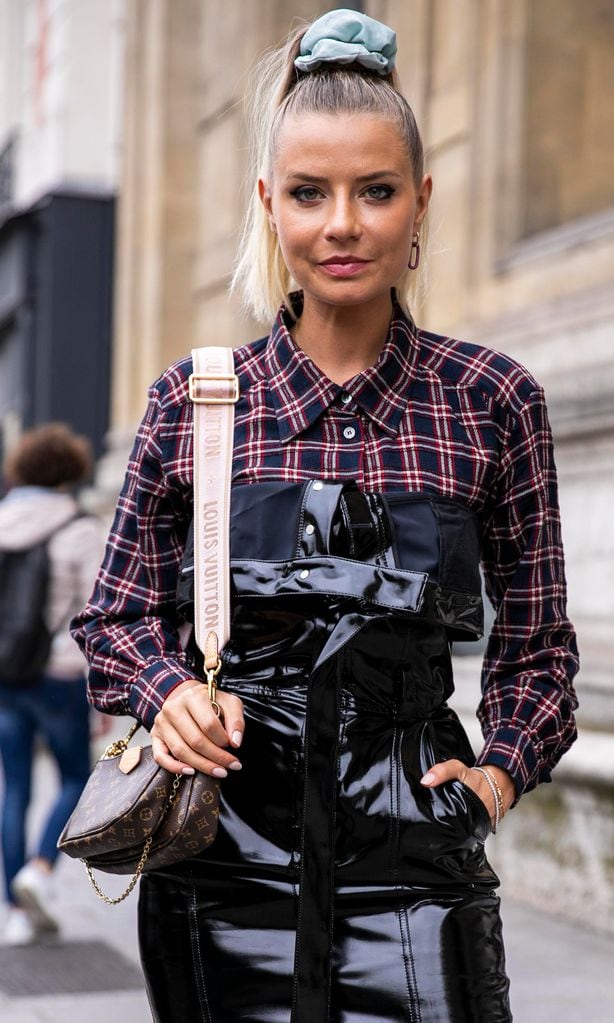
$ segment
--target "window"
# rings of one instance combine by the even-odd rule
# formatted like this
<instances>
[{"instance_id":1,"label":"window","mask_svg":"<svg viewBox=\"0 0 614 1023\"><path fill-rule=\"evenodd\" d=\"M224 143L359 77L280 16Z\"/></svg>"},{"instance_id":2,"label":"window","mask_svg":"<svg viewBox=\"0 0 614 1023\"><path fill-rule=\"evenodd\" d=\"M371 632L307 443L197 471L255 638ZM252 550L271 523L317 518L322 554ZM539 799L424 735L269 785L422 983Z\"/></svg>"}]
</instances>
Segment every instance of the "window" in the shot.
<instances>
[{"instance_id":1,"label":"window","mask_svg":"<svg viewBox=\"0 0 614 1023\"><path fill-rule=\"evenodd\" d=\"M614 3L610 0L529 0L526 9L526 43L524 73L524 110L521 128L522 148L517 230L518 241L614 205Z\"/></svg>"}]
</instances>

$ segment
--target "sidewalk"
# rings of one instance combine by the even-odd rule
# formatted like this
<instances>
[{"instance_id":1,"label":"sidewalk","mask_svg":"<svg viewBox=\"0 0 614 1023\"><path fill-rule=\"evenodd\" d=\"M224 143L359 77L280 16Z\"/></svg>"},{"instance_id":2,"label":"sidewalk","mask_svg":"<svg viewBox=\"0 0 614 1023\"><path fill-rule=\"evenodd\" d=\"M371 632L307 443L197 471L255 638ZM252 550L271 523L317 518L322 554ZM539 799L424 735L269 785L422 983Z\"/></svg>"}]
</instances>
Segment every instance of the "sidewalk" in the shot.
<instances>
[{"instance_id":1,"label":"sidewalk","mask_svg":"<svg viewBox=\"0 0 614 1023\"><path fill-rule=\"evenodd\" d=\"M108 1023L108 1019L126 1019L133 1023L152 1023L144 992L136 942L136 916L137 896L135 892L123 903L114 907L105 906L92 891L83 864L62 856L56 873L63 926L61 938L47 938L43 943L23 948L0 948L0 1020L4 1023ZM100 876L102 886L114 895L121 891L122 878Z\"/></svg>"},{"instance_id":2,"label":"sidewalk","mask_svg":"<svg viewBox=\"0 0 614 1023\"><path fill-rule=\"evenodd\" d=\"M91 889L83 865L62 856L56 872L63 926L62 939L48 939L44 944L18 949L0 948L0 1023L108 1023L108 1019L128 1019L132 1023L152 1023L143 989L136 942L136 892L119 906L109 907L100 902ZM507 900L502 884L502 913L515 1023L611 1023L614 1018L614 940ZM51 790L48 761L41 757L36 770L37 791ZM121 891L123 878L102 876L103 887L113 895ZM37 804L33 817L35 826L41 810Z\"/></svg>"}]
</instances>

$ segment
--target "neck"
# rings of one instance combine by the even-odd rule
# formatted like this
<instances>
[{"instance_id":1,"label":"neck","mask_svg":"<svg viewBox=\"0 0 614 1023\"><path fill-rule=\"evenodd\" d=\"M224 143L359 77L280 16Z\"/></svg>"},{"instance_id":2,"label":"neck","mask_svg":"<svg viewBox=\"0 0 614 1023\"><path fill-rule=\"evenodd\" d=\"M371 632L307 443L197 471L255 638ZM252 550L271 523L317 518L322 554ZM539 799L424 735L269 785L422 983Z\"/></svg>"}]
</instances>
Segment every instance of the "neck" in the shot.
<instances>
[{"instance_id":1,"label":"neck","mask_svg":"<svg viewBox=\"0 0 614 1023\"><path fill-rule=\"evenodd\" d=\"M341 385L352 377L375 363L387 338L393 303L388 295L368 305L346 306L335 306L314 303L305 295L303 312L292 331L295 342L330 380Z\"/></svg>"}]
</instances>

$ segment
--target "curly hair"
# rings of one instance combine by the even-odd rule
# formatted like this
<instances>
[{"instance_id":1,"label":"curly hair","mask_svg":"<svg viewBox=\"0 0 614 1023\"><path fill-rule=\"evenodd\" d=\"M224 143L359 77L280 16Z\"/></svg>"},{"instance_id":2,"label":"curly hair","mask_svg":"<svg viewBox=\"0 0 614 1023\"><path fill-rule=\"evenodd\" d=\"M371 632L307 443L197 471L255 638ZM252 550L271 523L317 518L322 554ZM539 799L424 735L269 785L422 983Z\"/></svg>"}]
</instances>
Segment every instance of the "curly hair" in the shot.
<instances>
[{"instance_id":1,"label":"curly hair","mask_svg":"<svg viewBox=\"0 0 614 1023\"><path fill-rule=\"evenodd\" d=\"M77 435L67 424L60 422L51 422L29 430L23 435L15 448L8 457L5 470L8 481L14 485L31 485L51 488L79 483L89 476L93 465L93 456L90 442L85 436Z\"/></svg>"}]
</instances>

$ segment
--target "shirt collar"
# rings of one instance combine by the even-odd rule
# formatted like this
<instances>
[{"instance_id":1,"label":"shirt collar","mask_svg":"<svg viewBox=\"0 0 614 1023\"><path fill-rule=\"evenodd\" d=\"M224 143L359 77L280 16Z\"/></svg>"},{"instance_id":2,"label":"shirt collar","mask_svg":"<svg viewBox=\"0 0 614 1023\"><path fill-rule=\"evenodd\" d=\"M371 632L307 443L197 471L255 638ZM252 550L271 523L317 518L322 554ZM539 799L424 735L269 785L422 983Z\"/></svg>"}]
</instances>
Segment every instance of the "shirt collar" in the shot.
<instances>
[{"instance_id":1,"label":"shirt collar","mask_svg":"<svg viewBox=\"0 0 614 1023\"><path fill-rule=\"evenodd\" d=\"M415 376L419 351L417 328L394 299L388 335L376 363L349 379L343 387L330 380L296 344L289 331L293 320L284 304L280 308L268 341L265 356L266 370L282 443L289 441L313 424L343 390L349 392L358 406L389 435L396 435L409 398L410 386ZM303 300L299 292L291 296L294 309L300 315Z\"/></svg>"}]
</instances>

